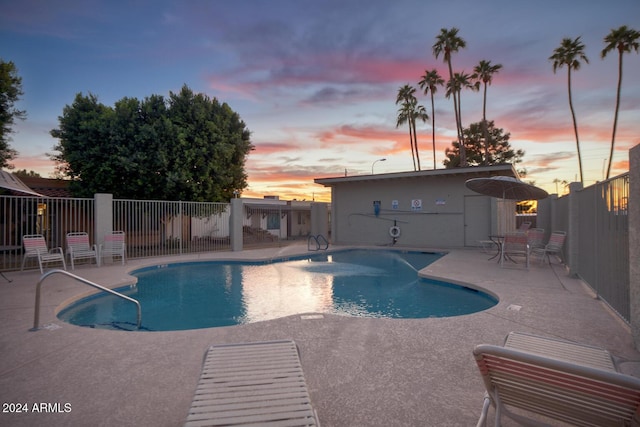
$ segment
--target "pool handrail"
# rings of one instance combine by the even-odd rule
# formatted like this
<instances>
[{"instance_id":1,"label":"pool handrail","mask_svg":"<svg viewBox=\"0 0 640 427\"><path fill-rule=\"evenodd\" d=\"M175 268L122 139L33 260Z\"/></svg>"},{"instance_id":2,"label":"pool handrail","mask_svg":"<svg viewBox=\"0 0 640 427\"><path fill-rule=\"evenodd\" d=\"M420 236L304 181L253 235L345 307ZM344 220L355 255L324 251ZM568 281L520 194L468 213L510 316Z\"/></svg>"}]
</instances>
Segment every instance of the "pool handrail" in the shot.
<instances>
[{"instance_id":1,"label":"pool handrail","mask_svg":"<svg viewBox=\"0 0 640 427\"><path fill-rule=\"evenodd\" d=\"M313 251L323 250L327 250L329 245L329 243L325 237L321 234L316 235L318 236L311 235L309 236L308 241L308 250ZM311 247L311 242L315 242L315 249Z\"/></svg>"},{"instance_id":2,"label":"pool handrail","mask_svg":"<svg viewBox=\"0 0 640 427\"><path fill-rule=\"evenodd\" d=\"M137 329L141 329L141 308L140 303L136 300L113 290L102 286L83 278L63 270L56 269L48 272L41 276L37 284L36 289L34 316L34 323L33 328L29 329L29 331L35 331L39 330L40 298L41 285L46 278L54 274L62 274L75 279L80 282L129 301L135 303L137 307Z\"/></svg>"}]
</instances>

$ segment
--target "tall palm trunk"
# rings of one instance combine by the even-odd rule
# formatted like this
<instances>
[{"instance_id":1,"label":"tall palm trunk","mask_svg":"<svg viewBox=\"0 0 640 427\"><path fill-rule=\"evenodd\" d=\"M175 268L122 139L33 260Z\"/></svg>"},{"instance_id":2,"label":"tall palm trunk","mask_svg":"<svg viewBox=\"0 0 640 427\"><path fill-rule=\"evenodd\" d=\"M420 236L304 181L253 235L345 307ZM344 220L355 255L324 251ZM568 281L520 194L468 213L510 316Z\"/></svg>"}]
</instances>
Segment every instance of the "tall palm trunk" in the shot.
<instances>
[{"instance_id":1,"label":"tall palm trunk","mask_svg":"<svg viewBox=\"0 0 640 427\"><path fill-rule=\"evenodd\" d=\"M435 135L435 116L434 103L434 99L433 90L431 90L431 95L432 117L432 135L433 157L433 168L435 171L436 167L436 156Z\"/></svg>"},{"instance_id":2,"label":"tall palm trunk","mask_svg":"<svg viewBox=\"0 0 640 427\"><path fill-rule=\"evenodd\" d=\"M414 172L416 169L416 163L414 147L414 138L411 124L412 120L413 119L409 118L409 128L410 142L412 155L412 159L414 168Z\"/></svg>"},{"instance_id":3,"label":"tall palm trunk","mask_svg":"<svg viewBox=\"0 0 640 427\"><path fill-rule=\"evenodd\" d=\"M419 171L421 170L421 166L420 161L418 148L417 135L416 129L415 118L411 119L411 124L413 128L413 139L414 137L413 143L415 147L415 157L417 161L417 170ZM415 169L415 164L414 167Z\"/></svg>"},{"instance_id":4,"label":"tall palm trunk","mask_svg":"<svg viewBox=\"0 0 640 427\"><path fill-rule=\"evenodd\" d=\"M459 114L459 110L457 98L455 93L453 93L454 110L456 123L456 127L459 144L460 150L460 166L467 166L466 150L464 144L463 137L462 139L461 124ZM453 81L453 74L450 56L448 60L448 65L450 76L450 81Z\"/></svg>"},{"instance_id":5,"label":"tall palm trunk","mask_svg":"<svg viewBox=\"0 0 640 427\"><path fill-rule=\"evenodd\" d=\"M457 94L454 95L454 98L457 97L458 115L457 113L460 128L459 132L460 138L460 153L465 152L464 164L463 165L461 156L461 166L466 166L467 164L466 153L466 149L462 124L461 109L461 89L458 89Z\"/></svg>"},{"instance_id":6,"label":"tall palm trunk","mask_svg":"<svg viewBox=\"0 0 640 427\"><path fill-rule=\"evenodd\" d=\"M486 109L487 87L487 82L484 82L483 105L483 112L482 127L484 138L484 148L485 156L484 154L483 164L485 165L489 164L489 142L490 144L487 126L486 115Z\"/></svg>"},{"instance_id":7,"label":"tall palm trunk","mask_svg":"<svg viewBox=\"0 0 640 427\"><path fill-rule=\"evenodd\" d=\"M576 139L577 150L579 165L580 178L580 182L583 183L583 172L581 156L577 122L572 101L571 86L571 66L568 69L568 90L569 104L573 122L574 131Z\"/></svg>"},{"instance_id":8,"label":"tall palm trunk","mask_svg":"<svg viewBox=\"0 0 640 427\"><path fill-rule=\"evenodd\" d=\"M606 176L606 179L609 179L612 164L617 126L619 110L621 90L622 79L623 65L623 53L621 50L619 53L619 72L617 88L616 105L615 109L612 136L610 151L609 159Z\"/></svg>"}]
</instances>

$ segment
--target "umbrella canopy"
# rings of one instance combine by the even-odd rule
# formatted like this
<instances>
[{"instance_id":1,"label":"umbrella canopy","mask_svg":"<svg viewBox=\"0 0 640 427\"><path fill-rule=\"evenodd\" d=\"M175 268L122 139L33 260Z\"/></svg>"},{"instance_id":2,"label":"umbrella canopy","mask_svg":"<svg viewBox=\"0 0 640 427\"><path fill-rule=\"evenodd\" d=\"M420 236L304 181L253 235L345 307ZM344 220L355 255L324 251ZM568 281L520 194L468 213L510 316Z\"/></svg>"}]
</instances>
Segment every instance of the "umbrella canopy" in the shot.
<instances>
[{"instance_id":1,"label":"umbrella canopy","mask_svg":"<svg viewBox=\"0 0 640 427\"><path fill-rule=\"evenodd\" d=\"M26 185L16 176L5 171L0 170L0 188L5 188L14 191L27 194L34 196L40 197L44 197L44 196L32 190Z\"/></svg>"},{"instance_id":2,"label":"umbrella canopy","mask_svg":"<svg viewBox=\"0 0 640 427\"><path fill-rule=\"evenodd\" d=\"M523 182L515 178L506 176L496 176L488 178L476 178L467 180L465 184L467 188L484 195L505 199L521 201L524 200L539 200L548 197L548 193L544 190L540 188Z\"/></svg>"}]
</instances>

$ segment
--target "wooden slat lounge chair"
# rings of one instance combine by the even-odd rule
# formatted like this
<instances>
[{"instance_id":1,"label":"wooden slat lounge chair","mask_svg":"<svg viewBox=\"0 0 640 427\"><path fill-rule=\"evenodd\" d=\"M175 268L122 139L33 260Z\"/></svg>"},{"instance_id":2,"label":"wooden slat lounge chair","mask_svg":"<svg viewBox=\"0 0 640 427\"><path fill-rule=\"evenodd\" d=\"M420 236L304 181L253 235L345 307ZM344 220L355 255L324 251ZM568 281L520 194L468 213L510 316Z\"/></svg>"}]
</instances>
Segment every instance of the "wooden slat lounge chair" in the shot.
<instances>
[{"instance_id":1,"label":"wooden slat lounge chair","mask_svg":"<svg viewBox=\"0 0 640 427\"><path fill-rule=\"evenodd\" d=\"M37 258L41 273L44 273L43 264L46 264L50 262L61 262L63 266L64 270L66 270L66 265L63 252L61 247L52 248L50 251L48 248L44 236L39 234L33 235L24 235L22 238L24 249L24 255L21 270L22 272L28 258Z\"/></svg>"},{"instance_id":2,"label":"wooden slat lounge chair","mask_svg":"<svg viewBox=\"0 0 640 427\"><path fill-rule=\"evenodd\" d=\"M317 416L312 406L302 370L297 347L294 341L261 342L211 346L206 353L202 372L185 426L228 426L245 425L268 426L318 426Z\"/></svg>"},{"instance_id":3,"label":"wooden slat lounge chair","mask_svg":"<svg viewBox=\"0 0 640 427\"><path fill-rule=\"evenodd\" d=\"M99 248L100 258L119 256L121 259L122 265L124 265L126 260L126 248L125 233L122 231L113 231L106 234L104 238L104 243L101 244Z\"/></svg>"},{"instance_id":4,"label":"wooden slat lounge chair","mask_svg":"<svg viewBox=\"0 0 640 427\"><path fill-rule=\"evenodd\" d=\"M90 245L88 233L84 232L71 232L66 235L67 251L73 270L75 269L75 260L80 259L96 259L96 266L100 266L98 249L96 245Z\"/></svg>"},{"instance_id":5,"label":"wooden slat lounge chair","mask_svg":"<svg viewBox=\"0 0 640 427\"><path fill-rule=\"evenodd\" d=\"M616 372L611 358L606 350L574 343L523 334L517 334L505 341L505 347L484 344L476 347L473 353L487 391L482 412L477 426L485 426L489 405L495 407L495 425L499 426L503 415L525 425L548 426L552 419L579 426L640 426L640 379ZM518 414L512 411L518 408ZM536 418L530 418L534 413Z\"/></svg>"}]
</instances>

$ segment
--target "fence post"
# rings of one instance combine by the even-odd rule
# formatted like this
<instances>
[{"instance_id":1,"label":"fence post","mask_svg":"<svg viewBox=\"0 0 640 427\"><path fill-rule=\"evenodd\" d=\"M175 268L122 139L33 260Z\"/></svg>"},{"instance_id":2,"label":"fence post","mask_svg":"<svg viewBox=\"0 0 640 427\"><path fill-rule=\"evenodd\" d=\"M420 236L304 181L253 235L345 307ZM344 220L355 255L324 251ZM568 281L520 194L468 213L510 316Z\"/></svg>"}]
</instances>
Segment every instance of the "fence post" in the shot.
<instances>
[{"instance_id":1,"label":"fence post","mask_svg":"<svg viewBox=\"0 0 640 427\"><path fill-rule=\"evenodd\" d=\"M104 243L104 237L107 232L113 231L113 194L99 193L94 195L94 231L95 229L94 243L98 245Z\"/></svg>"},{"instance_id":2,"label":"fence post","mask_svg":"<svg viewBox=\"0 0 640 427\"><path fill-rule=\"evenodd\" d=\"M580 246L579 248L579 234L580 208L577 192L583 189L582 183L577 182L569 183L569 199L567 229L567 240L568 246L566 249L566 262L569 268L569 276L576 277L579 270L578 266Z\"/></svg>"},{"instance_id":3,"label":"fence post","mask_svg":"<svg viewBox=\"0 0 640 427\"><path fill-rule=\"evenodd\" d=\"M232 198L230 205L231 211L229 221L230 221L229 228L230 243L232 251L243 251L243 203L241 198Z\"/></svg>"},{"instance_id":4,"label":"fence post","mask_svg":"<svg viewBox=\"0 0 640 427\"><path fill-rule=\"evenodd\" d=\"M630 318L632 334L636 349L640 350L640 264L636 261L640 259L640 149L640 145L637 145L629 151L629 188L628 211L629 253Z\"/></svg>"}]
</instances>

